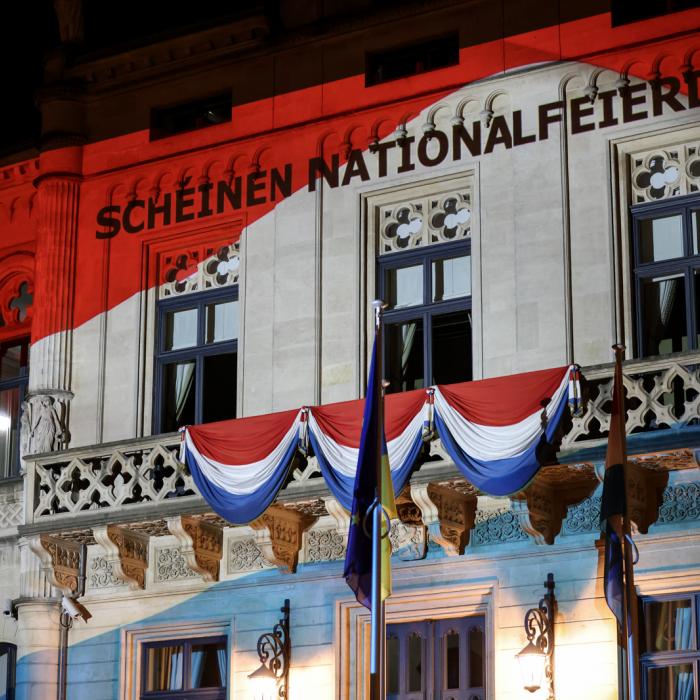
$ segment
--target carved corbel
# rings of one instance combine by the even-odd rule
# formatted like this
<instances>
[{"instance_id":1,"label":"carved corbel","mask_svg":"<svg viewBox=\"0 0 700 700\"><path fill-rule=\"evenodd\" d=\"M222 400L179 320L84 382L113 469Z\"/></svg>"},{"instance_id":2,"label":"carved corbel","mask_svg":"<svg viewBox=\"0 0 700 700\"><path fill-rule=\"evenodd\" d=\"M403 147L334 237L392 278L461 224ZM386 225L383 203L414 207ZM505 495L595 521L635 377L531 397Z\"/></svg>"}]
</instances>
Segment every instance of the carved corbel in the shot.
<instances>
[{"instance_id":1,"label":"carved corbel","mask_svg":"<svg viewBox=\"0 0 700 700\"><path fill-rule=\"evenodd\" d=\"M555 489L543 483L538 483L536 479L527 489L511 499L511 506L513 511L517 516L522 528L533 540L537 544L553 544L556 536L560 531L562 524L567 512L567 507Z\"/></svg>"},{"instance_id":2,"label":"carved corbel","mask_svg":"<svg viewBox=\"0 0 700 700\"><path fill-rule=\"evenodd\" d=\"M81 593L81 575L85 575L81 568L81 559L83 555L84 545L78 542L63 539L53 535L43 534L29 539L29 547L37 556L41 562L43 570L51 585L59 589L66 595L75 595Z\"/></svg>"},{"instance_id":3,"label":"carved corbel","mask_svg":"<svg viewBox=\"0 0 700 700\"><path fill-rule=\"evenodd\" d=\"M273 505L261 516L249 524L257 531L256 541L266 559L288 573L295 573L303 540L303 533L316 521L316 517L292 509L277 505Z\"/></svg>"},{"instance_id":4,"label":"carved corbel","mask_svg":"<svg viewBox=\"0 0 700 700\"><path fill-rule=\"evenodd\" d=\"M148 566L149 538L148 534L113 525L103 527L97 527L93 529L93 534L96 541L102 546L106 553L106 558L112 565L114 574L118 579L127 583L132 590L144 589L146 573Z\"/></svg>"},{"instance_id":5,"label":"carved corbel","mask_svg":"<svg viewBox=\"0 0 700 700\"><path fill-rule=\"evenodd\" d=\"M659 511L663 500L663 494L668 481L668 472L661 472L646 468L633 462L627 462L627 493L629 517L636 526L639 532L646 534L650 526L657 520Z\"/></svg>"},{"instance_id":6,"label":"carved corbel","mask_svg":"<svg viewBox=\"0 0 700 700\"><path fill-rule=\"evenodd\" d=\"M189 568L202 576L205 581L218 581L221 561L223 556L223 531L220 527L191 516L178 516L167 520L168 529L178 540L181 546L181 551Z\"/></svg>"},{"instance_id":7,"label":"carved corbel","mask_svg":"<svg viewBox=\"0 0 700 700\"><path fill-rule=\"evenodd\" d=\"M447 555L452 556L463 554L469 541L470 532L474 525L477 500L476 496L464 494L454 489L437 484L420 484L411 486L411 499L418 507L421 513L421 518L431 540L441 546Z\"/></svg>"}]
</instances>

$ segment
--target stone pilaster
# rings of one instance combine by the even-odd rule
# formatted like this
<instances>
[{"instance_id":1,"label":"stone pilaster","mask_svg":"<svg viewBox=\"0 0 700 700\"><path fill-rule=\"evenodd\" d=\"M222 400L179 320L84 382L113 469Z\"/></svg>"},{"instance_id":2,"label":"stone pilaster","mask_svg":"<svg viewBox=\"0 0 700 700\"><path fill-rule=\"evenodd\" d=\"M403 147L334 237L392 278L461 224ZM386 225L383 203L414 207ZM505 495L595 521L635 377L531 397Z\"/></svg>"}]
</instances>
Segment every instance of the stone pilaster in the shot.
<instances>
[{"instance_id":1,"label":"stone pilaster","mask_svg":"<svg viewBox=\"0 0 700 700\"><path fill-rule=\"evenodd\" d=\"M69 420L69 403L73 396L71 389L71 370L72 336L75 281L75 257L78 221L80 179L78 174L80 161L80 148L66 147L42 155L41 176L36 180L38 212L34 311L30 355L29 393L25 406L22 445L27 454L42 453L66 448L70 443Z\"/></svg>"}]
</instances>

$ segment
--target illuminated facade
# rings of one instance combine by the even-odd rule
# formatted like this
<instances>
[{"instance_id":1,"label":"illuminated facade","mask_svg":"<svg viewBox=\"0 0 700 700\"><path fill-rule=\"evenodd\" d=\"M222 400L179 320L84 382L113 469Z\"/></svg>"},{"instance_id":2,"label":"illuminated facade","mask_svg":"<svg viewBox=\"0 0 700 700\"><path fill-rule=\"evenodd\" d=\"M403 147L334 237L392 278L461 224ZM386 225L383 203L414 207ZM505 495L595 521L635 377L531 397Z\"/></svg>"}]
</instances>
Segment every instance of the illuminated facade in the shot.
<instances>
[{"instance_id":1,"label":"illuminated facade","mask_svg":"<svg viewBox=\"0 0 700 700\"><path fill-rule=\"evenodd\" d=\"M275 624L285 597L291 602L290 698L364 698L368 612L357 604L341 576L350 515L330 496L313 455L298 459L271 509L249 525L232 527L209 509L178 457L178 426L361 398L372 332L371 299L386 298L387 376L392 392L579 363L589 386L586 412L567 424L557 453L524 491L498 498L478 492L458 471L436 439L427 443L393 525L394 591L388 607L391 698L509 699L532 697L523 690L514 655L524 646L523 615L540 599L548 572L556 582L555 688L558 700L618 698L617 630L603 596L599 525L600 484L609 416L613 342L626 344L629 448L635 487L631 505L640 553L636 581L647 610L643 662L646 698L698 698L697 602L700 598L700 479L696 458L700 394L700 117L699 9L641 19L612 14L607 3L534 6L435 2L355 8L324 18L281 10L282 33L264 12L115 53L73 54L47 69L41 150L0 166L0 597L14 601L0 621L0 665L19 700L56 697L60 593L76 592L85 545L85 606L93 617L69 630L68 699L250 698L249 674L257 668L256 639ZM80 39L80 22L65 16L60 26L65 42Z\"/></svg>"}]
</instances>

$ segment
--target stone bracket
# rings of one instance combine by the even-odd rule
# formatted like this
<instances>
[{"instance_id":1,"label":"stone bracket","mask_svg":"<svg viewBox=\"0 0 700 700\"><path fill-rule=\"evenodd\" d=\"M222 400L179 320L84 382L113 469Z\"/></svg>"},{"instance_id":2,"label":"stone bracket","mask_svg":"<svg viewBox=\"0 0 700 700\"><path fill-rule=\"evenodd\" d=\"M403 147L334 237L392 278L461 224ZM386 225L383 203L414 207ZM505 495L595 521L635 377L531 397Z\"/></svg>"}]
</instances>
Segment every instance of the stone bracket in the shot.
<instances>
[{"instance_id":1,"label":"stone bracket","mask_svg":"<svg viewBox=\"0 0 700 700\"><path fill-rule=\"evenodd\" d=\"M181 546L181 551L189 568L202 576L205 581L218 581L220 573L220 563L223 557L223 531L220 527L191 516L178 516L167 520L168 529L178 540Z\"/></svg>"},{"instance_id":2,"label":"stone bracket","mask_svg":"<svg viewBox=\"0 0 700 700\"><path fill-rule=\"evenodd\" d=\"M256 535L256 541L267 561L280 568L286 573L295 573L303 540L303 533L315 522L317 518L302 512L278 505L271 505L263 515L250 523L251 527L258 531Z\"/></svg>"},{"instance_id":3,"label":"stone bracket","mask_svg":"<svg viewBox=\"0 0 700 700\"><path fill-rule=\"evenodd\" d=\"M411 498L420 511L422 521L428 532L430 539L442 547L447 555L452 556L463 554L469 541L470 533L474 525L476 511L477 499L476 495L468 495L448 486L431 484L411 484ZM406 517L413 518L411 513Z\"/></svg>"},{"instance_id":4,"label":"stone bracket","mask_svg":"<svg viewBox=\"0 0 700 700\"><path fill-rule=\"evenodd\" d=\"M629 517L640 533L646 534L650 526L657 520L660 507L662 503L664 490L668 482L668 472L662 472L644 467L637 463L627 461L627 492Z\"/></svg>"},{"instance_id":5,"label":"stone bracket","mask_svg":"<svg viewBox=\"0 0 700 700\"><path fill-rule=\"evenodd\" d=\"M422 519L421 510L412 499L410 495L410 489L406 488L396 499L396 505L398 521L393 521L390 536L393 553L401 560L409 561L424 559L427 554L428 546L428 529Z\"/></svg>"},{"instance_id":6,"label":"stone bracket","mask_svg":"<svg viewBox=\"0 0 700 700\"><path fill-rule=\"evenodd\" d=\"M78 542L64 539L53 535L43 534L29 539L29 547L38 557L41 562L44 572L51 585L59 589L66 595L75 595L81 592L81 561L84 555L84 545Z\"/></svg>"},{"instance_id":7,"label":"stone bracket","mask_svg":"<svg viewBox=\"0 0 700 700\"><path fill-rule=\"evenodd\" d=\"M105 527L97 527L92 530L95 540L102 546L106 553L106 558L112 565L115 576L119 579L127 583L132 590L144 589L146 573L149 561L149 534L114 525L109 525Z\"/></svg>"}]
</instances>

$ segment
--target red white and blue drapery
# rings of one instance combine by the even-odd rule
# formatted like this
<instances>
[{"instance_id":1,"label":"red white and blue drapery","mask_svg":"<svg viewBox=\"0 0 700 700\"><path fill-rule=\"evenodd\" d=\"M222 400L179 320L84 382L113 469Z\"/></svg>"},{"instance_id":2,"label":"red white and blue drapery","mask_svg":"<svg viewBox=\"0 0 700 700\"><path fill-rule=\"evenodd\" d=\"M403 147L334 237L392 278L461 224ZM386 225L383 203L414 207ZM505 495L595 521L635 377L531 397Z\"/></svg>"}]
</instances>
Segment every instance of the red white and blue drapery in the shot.
<instances>
[{"instance_id":1,"label":"red white and blue drapery","mask_svg":"<svg viewBox=\"0 0 700 700\"><path fill-rule=\"evenodd\" d=\"M481 491L494 495L505 495L521 490L539 470L539 449L552 439L569 402L575 409L579 399L578 376L574 367L563 367L505 377L433 387L385 397L385 431L395 493L402 491L418 458L423 439L435 427L445 449L465 477ZM262 514L283 486L296 451L308 440L330 491L344 507L350 509L362 426L363 400L357 400L184 428L181 459L187 463L198 490L215 511L232 523L246 523Z\"/></svg>"}]
</instances>

